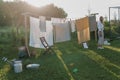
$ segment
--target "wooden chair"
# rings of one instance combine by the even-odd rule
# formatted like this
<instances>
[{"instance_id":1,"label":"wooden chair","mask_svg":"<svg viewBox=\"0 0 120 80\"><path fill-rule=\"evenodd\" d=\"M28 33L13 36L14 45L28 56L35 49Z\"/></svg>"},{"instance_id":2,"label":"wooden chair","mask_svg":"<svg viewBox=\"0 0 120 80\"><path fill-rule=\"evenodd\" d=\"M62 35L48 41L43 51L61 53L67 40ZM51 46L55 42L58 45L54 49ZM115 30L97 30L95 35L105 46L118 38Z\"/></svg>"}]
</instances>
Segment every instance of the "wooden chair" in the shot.
<instances>
[{"instance_id":1,"label":"wooden chair","mask_svg":"<svg viewBox=\"0 0 120 80\"><path fill-rule=\"evenodd\" d=\"M46 40L45 37L40 37L40 40L42 44L45 48L45 50L43 54L51 53L52 52L53 53L54 52L52 48L51 47L53 46L49 46L49 45Z\"/></svg>"}]
</instances>

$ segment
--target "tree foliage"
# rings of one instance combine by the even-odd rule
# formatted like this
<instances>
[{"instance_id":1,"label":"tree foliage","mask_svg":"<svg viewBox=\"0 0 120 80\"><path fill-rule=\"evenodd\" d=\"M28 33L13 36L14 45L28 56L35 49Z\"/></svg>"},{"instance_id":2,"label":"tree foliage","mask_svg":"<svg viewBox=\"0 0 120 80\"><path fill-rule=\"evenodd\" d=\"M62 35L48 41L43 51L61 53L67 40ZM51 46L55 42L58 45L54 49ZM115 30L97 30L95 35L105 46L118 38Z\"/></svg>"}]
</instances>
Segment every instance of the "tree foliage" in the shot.
<instances>
[{"instance_id":1,"label":"tree foliage","mask_svg":"<svg viewBox=\"0 0 120 80\"><path fill-rule=\"evenodd\" d=\"M10 25L19 26L17 25L22 25L24 20L22 19L24 19L22 13L28 12L34 15L42 16L55 17L59 18L63 18L67 17L67 13L61 8L59 8L56 6L53 5L55 4L50 4L40 8L36 7L30 5L25 2L21 1L15 1L13 2L0 2L0 24L1 26Z\"/></svg>"}]
</instances>

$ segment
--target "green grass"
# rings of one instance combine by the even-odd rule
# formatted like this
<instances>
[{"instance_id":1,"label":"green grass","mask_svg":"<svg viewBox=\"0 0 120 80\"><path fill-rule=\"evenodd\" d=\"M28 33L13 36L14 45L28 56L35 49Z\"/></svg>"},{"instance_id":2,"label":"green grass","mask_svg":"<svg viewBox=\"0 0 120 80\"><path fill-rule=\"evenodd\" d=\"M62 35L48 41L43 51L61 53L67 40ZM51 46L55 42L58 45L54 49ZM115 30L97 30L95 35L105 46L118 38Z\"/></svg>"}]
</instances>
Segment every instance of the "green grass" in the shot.
<instances>
[{"instance_id":1,"label":"green grass","mask_svg":"<svg viewBox=\"0 0 120 80\"><path fill-rule=\"evenodd\" d=\"M120 47L119 40L116 40L112 41L110 46L105 46L105 49L103 50L97 50L97 42L93 40L92 40L88 42L89 48L90 49L84 49L81 44L80 46L77 42L76 33L73 33L72 36L72 40L70 41L59 43L55 44L53 48L55 52L55 54L51 54L43 55L41 49L38 49L30 48L31 52L33 49L36 53L36 56L22 59L23 65L23 71L20 73L15 73L13 69L9 64L4 62L1 59L0 62L0 80L120 80ZM0 58L2 58L4 56L11 60L15 58L18 58L18 47L22 45L22 43L20 39L12 34L9 30L5 30L5 32L2 28L0 31L1 31L2 35L0 35ZM27 69L25 68L26 64L30 64L28 63L36 63L40 64L40 67L37 69ZM76 69L77 69L77 71L73 71Z\"/></svg>"}]
</instances>

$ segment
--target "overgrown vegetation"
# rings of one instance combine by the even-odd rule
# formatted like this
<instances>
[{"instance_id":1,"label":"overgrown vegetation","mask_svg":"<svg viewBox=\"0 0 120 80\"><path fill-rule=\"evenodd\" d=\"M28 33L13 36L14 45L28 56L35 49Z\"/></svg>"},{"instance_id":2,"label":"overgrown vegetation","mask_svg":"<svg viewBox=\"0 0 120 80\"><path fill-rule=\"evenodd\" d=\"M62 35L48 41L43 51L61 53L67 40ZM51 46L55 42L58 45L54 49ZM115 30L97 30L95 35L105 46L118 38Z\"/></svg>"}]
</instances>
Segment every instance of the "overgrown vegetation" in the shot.
<instances>
[{"instance_id":1,"label":"overgrown vegetation","mask_svg":"<svg viewBox=\"0 0 120 80\"><path fill-rule=\"evenodd\" d=\"M118 22L117 24L115 21L115 24L112 20L111 23L113 24L109 25L111 24L107 21L104 22L105 28L105 37L110 38L115 38L120 36L120 23Z\"/></svg>"}]
</instances>

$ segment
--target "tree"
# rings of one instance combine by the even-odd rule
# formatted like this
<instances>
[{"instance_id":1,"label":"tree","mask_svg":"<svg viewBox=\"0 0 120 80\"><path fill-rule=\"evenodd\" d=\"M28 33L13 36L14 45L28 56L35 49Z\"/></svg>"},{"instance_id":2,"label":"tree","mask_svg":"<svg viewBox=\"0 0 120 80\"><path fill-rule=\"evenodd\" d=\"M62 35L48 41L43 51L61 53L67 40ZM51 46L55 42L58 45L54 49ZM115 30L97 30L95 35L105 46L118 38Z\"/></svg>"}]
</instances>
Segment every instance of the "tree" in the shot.
<instances>
[{"instance_id":1,"label":"tree","mask_svg":"<svg viewBox=\"0 0 120 80\"><path fill-rule=\"evenodd\" d=\"M115 11L114 13L114 23L115 27L117 23L117 15Z\"/></svg>"},{"instance_id":2,"label":"tree","mask_svg":"<svg viewBox=\"0 0 120 80\"><path fill-rule=\"evenodd\" d=\"M25 2L18 0L16 0L12 2L1 2L0 5L0 25L10 25L19 26L23 24L24 23L20 21L25 21L22 19L24 19L22 15L20 14L27 12L32 13L30 14L34 14L40 16L57 17L55 18L65 18L67 17L67 13L61 8L59 8L56 6L53 5L55 4L50 4L40 8L36 7L30 5Z\"/></svg>"},{"instance_id":3,"label":"tree","mask_svg":"<svg viewBox=\"0 0 120 80\"><path fill-rule=\"evenodd\" d=\"M66 18L67 17L67 13L61 8L59 8L53 4L48 4L50 5L47 5L43 7L42 6L39 10L39 15L47 16L52 17L62 18Z\"/></svg>"}]
</instances>

